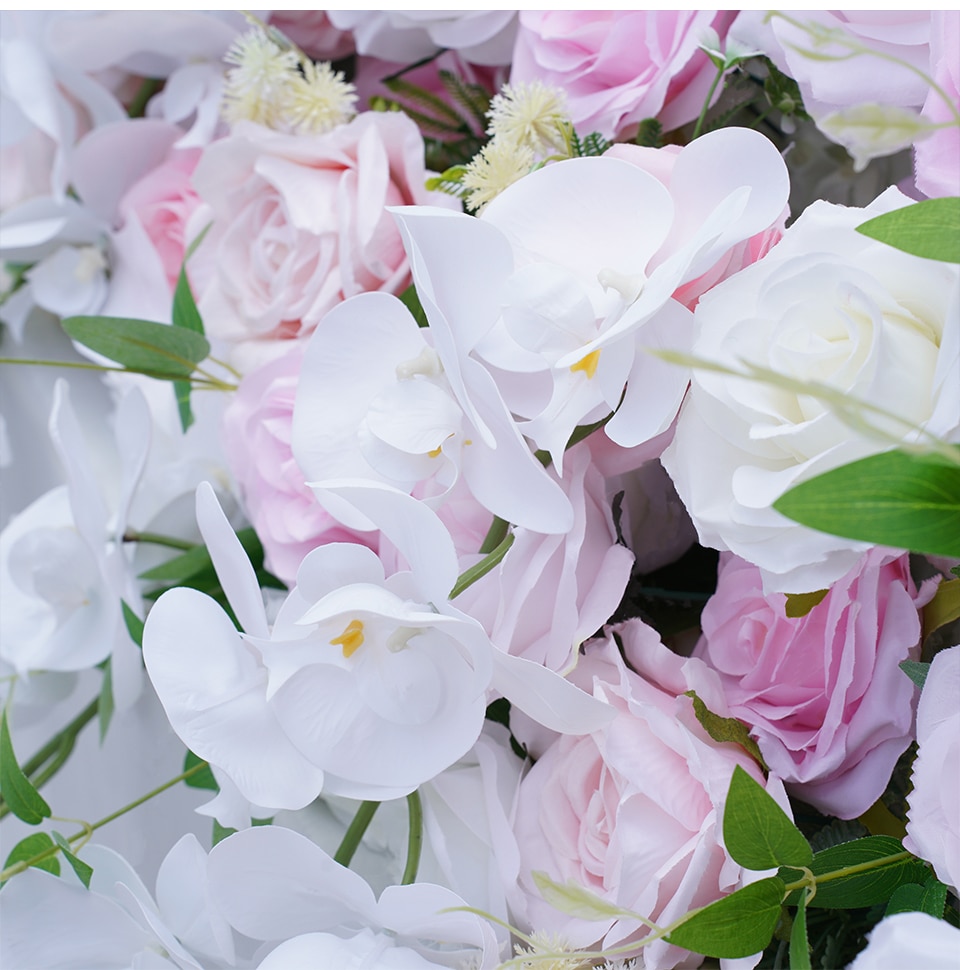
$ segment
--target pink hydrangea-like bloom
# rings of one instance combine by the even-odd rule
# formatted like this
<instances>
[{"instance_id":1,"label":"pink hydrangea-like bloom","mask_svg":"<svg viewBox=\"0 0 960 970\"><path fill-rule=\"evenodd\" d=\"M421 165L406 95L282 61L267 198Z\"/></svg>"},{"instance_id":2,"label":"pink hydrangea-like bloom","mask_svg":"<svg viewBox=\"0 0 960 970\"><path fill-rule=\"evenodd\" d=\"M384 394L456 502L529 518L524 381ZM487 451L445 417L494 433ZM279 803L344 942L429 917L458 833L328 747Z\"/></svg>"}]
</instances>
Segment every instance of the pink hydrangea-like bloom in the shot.
<instances>
[{"instance_id":1,"label":"pink hydrangea-like bloom","mask_svg":"<svg viewBox=\"0 0 960 970\"><path fill-rule=\"evenodd\" d=\"M341 526L317 502L292 454L290 440L296 387L304 350L303 343L293 342L289 352L253 371L243 379L223 416L223 442L227 458L238 485L246 511L264 547L267 569L291 585L304 556L317 546L331 542L358 542L369 545L370 537L362 538Z\"/></svg>"},{"instance_id":2,"label":"pink hydrangea-like bloom","mask_svg":"<svg viewBox=\"0 0 960 970\"><path fill-rule=\"evenodd\" d=\"M198 213L195 224L197 232L212 219L212 226L199 252L216 262L213 275L198 301L208 331L229 340L295 335L312 331L325 312L348 297L365 291L401 292L409 283L408 265L398 230L385 206L429 203L454 209L456 200L441 193L426 192L423 141L415 124L403 114L368 112L321 136L287 135L247 121L236 125L231 135L206 147L193 182L209 208Z\"/></svg>"},{"instance_id":3,"label":"pink hydrangea-like bloom","mask_svg":"<svg viewBox=\"0 0 960 970\"><path fill-rule=\"evenodd\" d=\"M566 91L571 120L583 134L598 130L607 139L621 134L647 117L657 117L668 131L698 116L717 70L698 47L710 27L723 38L735 15L731 12L699 11L522 11L511 77L513 83L539 80Z\"/></svg>"},{"instance_id":4,"label":"pink hydrangea-like bloom","mask_svg":"<svg viewBox=\"0 0 960 970\"><path fill-rule=\"evenodd\" d=\"M954 646L938 654L931 664L918 706L917 719L918 754L913 769L913 789L908 797L908 825L904 846L910 851L933 864L938 879L956 889L960 886L960 646Z\"/></svg>"},{"instance_id":5,"label":"pink hydrangea-like bloom","mask_svg":"<svg viewBox=\"0 0 960 970\"><path fill-rule=\"evenodd\" d=\"M717 591L702 612L703 635L696 653L719 672L732 714L748 723L771 770L783 779L788 791L824 812L851 819L866 811L883 792L897 759L913 739L914 686L897 665L915 656L921 629L918 610L932 595L932 586L917 591L909 572L909 557L874 549L865 554L855 567L834 584L823 600L802 617L787 617L784 593L764 594L760 569L730 555L722 561Z\"/></svg>"},{"instance_id":6,"label":"pink hydrangea-like bloom","mask_svg":"<svg viewBox=\"0 0 960 970\"><path fill-rule=\"evenodd\" d=\"M915 153L917 187L929 197L960 196L960 128L954 123L951 127L943 128L917 143ZM933 78L950 100L955 110L960 108L960 11L932 11L931 52L931 70ZM922 113L926 120L936 123L956 122L956 116L939 91L931 90L927 96Z\"/></svg>"},{"instance_id":7,"label":"pink hydrangea-like bloom","mask_svg":"<svg viewBox=\"0 0 960 970\"><path fill-rule=\"evenodd\" d=\"M737 888L742 872L722 848L720 814L736 764L762 782L759 766L737 745L713 743L696 719L691 699L682 694L693 688L713 710L724 712L723 696L712 672L698 660L681 658L663 647L655 630L633 619L617 629L628 663L621 658L614 638L591 643L571 678L611 705L618 713L608 726L583 737L562 737L548 747L521 783L513 826L521 857L519 882L508 898L517 919L578 946L612 946L637 935L635 920L586 921L569 916L544 903L532 879L531 871L543 871L560 884L570 879L614 904L645 915L662 925ZM643 948L643 966L650 970L689 966L687 952L658 940Z\"/></svg>"}]
</instances>

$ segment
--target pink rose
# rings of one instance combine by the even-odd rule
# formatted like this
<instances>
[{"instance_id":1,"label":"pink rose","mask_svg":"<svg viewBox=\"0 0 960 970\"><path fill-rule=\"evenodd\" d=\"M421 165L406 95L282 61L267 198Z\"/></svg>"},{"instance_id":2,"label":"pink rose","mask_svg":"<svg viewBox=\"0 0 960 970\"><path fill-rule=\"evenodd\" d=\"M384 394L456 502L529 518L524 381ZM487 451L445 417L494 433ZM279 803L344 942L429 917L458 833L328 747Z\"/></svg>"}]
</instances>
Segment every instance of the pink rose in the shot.
<instances>
[{"instance_id":1,"label":"pink rose","mask_svg":"<svg viewBox=\"0 0 960 970\"><path fill-rule=\"evenodd\" d=\"M187 222L201 202L190 181L201 155L200 149L172 149L164 161L133 185L120 201L119 210L124 223L136 220L153 246L172 292L176 284L186 249L185 236Z\"/></svg>"},{"instance_id":2,"label":"pink rose","mask_svg":"<svg viewBox=\"0 0 960 970\"><path fill-rule=\"evenodd\" d=\"M231 135L206 147L193 179L201 198L210 205L195 218L196 232L210 219L213 224L201 248L213 264L212 275L200 298L200 309L209 332L229 340L310 333L328 310L348 297L366 291L401 292L409 283L408 265L399 233L386 206L427 203L455 209L459 203L448 195L426 192L423 141L415 124L401 113L366 113L322 136L286 135L252 123L236 124Z\"/></svg>"},{"instance_id":3,"label":"pink rose","mask_svg":"<svg viewBox=\"0 0 960 970\"><path fill-rule=\"evenodd\" d=\"M734 768L739 764L762 784L758 765L737 745L714 743L697 721L686 690L695 689L712 709L724 714L723 698L714 674L700 661L678 657L664 647L655 631L636 619L617 628L628 663L621 658L614 637L590 643L571 679L612 705L618 716L604 729L585 736L562 736L548 747L521 783L513 826L521 857L519 882L508 897L516 918L538 930L558 935L575 946L616 945L626 939L640 939L647 931L632 920L590 922L564 915L542 900L530 873L543 870L556 882L572 880L614 904L638 912L663 925L736 889L742 873L721 845L721 813ZM644 968L662 970L687 964L687 952L658 940L642 949Z\"/></svg>"},{"instance_id":4,"label":"pink rose","mask_svg":"<svg viewBox=\"0 0 960 970\"><path fill-rule=\"evenodd\" d=\"M914 686L897 665L916 655L920 631L919 608L931 597L935 583L918 593L909 573L909 557L872 549L834 585L824 599L803 617L786 617L784 593L763 594L761 570L731 555L722 559L717 590L702 613L703 636L696 653L719 673L732 713L748 723L771 770L783 779L789 791L823 812L847 819L861 815L884 791L896 761L913 738Z\"/></svg>"},{"instance_id":5,"label":"pink rose","mask_svg":"<svg viewBox=\"0 0 960 970\"><path fill-rule=\"evenodd\" d=\"M279 30L313 60L330 61L338 60L353 54L355 47L353 39L349 31L340 30L331 23L326 11L318 10L290 10L286 11L273 11L269 18L269 24Z\"/></svg>"},{"instance_id":6,"label":"pink rose","mask_svg":"<svg viewBox=\"0 0 960 970\"><path fill-rule=\"evenodd\" d=\"M908 797L907 838L903 840L905 848L932 864L939 880L956 889L960 886L960 646L954 646L937 654L930 667L920 698L917 715L918 754L913 767L913 789Z\"/></svg>"},{"instance_id":7,"label":"pink rose","mask_svg":"<svg viewBox=\"0 0 960 970\"><path fill-rule=\"evenodd\" d=\"M915 153L917 187L928 197L960 196L960 130L955 123L950 127L942 129L917 143ZM960 11L933 11L930 51L933 80L941 87L956 109L960 108ZM922 113L925 119L935 123L955 122L955 115L940 93L930 89Z\"/></svg>"},{"instance_id":8,"label":"pink rose","mask_svg":"<svg viewBox=\"0 0 960 970\"><path fill-rule=\"evenodd\" d=\"M237 481L241 498L251 522L264 547L266 568L291 585L303 557L317 546L332 542L369 543L335 521L317 502L292 454L290 440L296 386L304 349L301 343L293 342L289 352L252 372L244 378L223 416L223 443L229 465Z\"/></svg>"},{"instance_id":9,"label":"pink rose","mask_svg":"<svg viewBox=\"0 0 960 970\"><path fill-rule=\"evenodd\" d=\"M735 15L731 12L693 11L522 11L511 77L513 83L540 80L565 91L571 118L579 133L597 131L609 139L623 134L646 117L657 117L668 131L698 117L716 70L698 46L709 27L723 38Z\"/></svg>"}]
</instances>

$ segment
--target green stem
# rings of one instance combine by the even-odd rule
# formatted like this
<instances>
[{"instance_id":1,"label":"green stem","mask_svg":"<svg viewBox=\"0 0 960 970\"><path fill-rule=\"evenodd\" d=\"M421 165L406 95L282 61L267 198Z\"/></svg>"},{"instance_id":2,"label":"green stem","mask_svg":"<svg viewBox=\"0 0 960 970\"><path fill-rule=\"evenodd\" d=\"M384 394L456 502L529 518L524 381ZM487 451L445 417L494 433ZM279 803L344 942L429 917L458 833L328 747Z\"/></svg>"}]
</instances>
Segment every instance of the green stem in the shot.
<instances>
[{"instance_id":1,"label":"green stem","mask_svg":"<svg viewBox=\"0 0 960 970\"><path fill-rule=\"evenodd\" d=\"M503 541L507 534L509 526L509 522L495 515L479 550L481 554L486 555L494 551L499 544Z\"/></svg>"},{"instance_id":2,"label":"green stem","mask_svg":"<svg viewBox=\"0 0 960 970\"><path fill-rule=\"evenodd\" d=\"M140 542L153 544L183 551L188 551L197 547L196 543L152 532L138 532L128 528L124 533L122 538L123 542Z\"/></svg>"},{"instance_id":3,"label":"green stem","mask_svg":"<svg viewBox=\"0 0 960 970\"><path fill-rule=\"evenodd\" d=\"M349 865L376 811L381 803L377 801L363 801L358 809L339 846L333 860L346 867Z\"/></svg>"},{"instance_id":4,"label":"green stem","mask_svg":"<svg viewBox=\"0 0 960 970\"><path fill-rule=\"evenodd\" d=\"M418 791L414 790L407 797L409 823L408 846L407 860L401 880L401 885L409 885L415 881L419 866L422 848L423 832L422 805Z\"/></svg>"},{"instance_id":5,"label":"green stem","mask_svg":"<svg viewBox=\"0 0 960 970\"><path fill-rule=\"evenodd\" d=\"M67 840L72 852L74 842L86 841L93 832L143 804L168 789L196 774L209 764L205 761L200 761L189 769L130 803L90 825L84 827L83 831L75 834ZM0 882L4 882L15 875L58 853L60 849L59 845L54 845L30 858L16 863L0 872Z\"/></svg>"},{"instance_id":6,"label":"green stem","mask_svg":"<svg viewBox=\"0 0 960 970\"><path fill-rule=\"evenodd\" d=\"M449 595L449 599L454 599L475 582L494 568L504 557L514 541L514 535L508 534L498 545L494 550L473 566L464 571L458 578Z\"/></svg>"},{"instance_id":7,"label":"green stem","mask_svg":"<svg viewBox=\"0 0 960 970\"><path fill-rule=\"evenodd\" d=\"M814 875L814 880L817 885L833 881L863 872L904 861L913 857L910 852L904 851L892 855L875 859L829 872L821 875ZM802 879L785 886L785 893L789 893L806 886L810 886L809 879Z\"/></svg>"},{"instance_id":8,"label":"green stem","mask_svg":"<svg viewBox=\"0 0 960 970\"><path fill-rule=\"evenodd\" d=\"M96 716L99 705L99 699L94 699L78 716L53 737L22 766L23 773L28 776L35 788L39 788L55 774L66 761L73 749L80 731ZM9 806L0 798L0 820L10 813Z\"/></svg>"},{"instance_id":9,"label":"green stem","mask_svg":"<svg viewBox=\"0 0 960 970\"><path fill-rule=\"evenodd\" d=\"M716 89L727 70L726 64L718 70L716 77L715 77L705 99L703 106L695 126L691 140L695 140L699 136Z\"/></svg>"},{"instance_id":10,"label":"green stem","mask_svg":"<svg viewBox=\"0 0 960 970\"><path fill-rule=\"evenodd\" d=\"M0 361L0 365L4 364L69 368L105 372L113 372L139 374L158 380L173 380L170 374L142 369L119 366L102 365L86 362L25 358L12 358L2 357ZM177 378L188 381L197 389L215 389L221 391L235 391L238 385L220 379L197 367L196 372L205 376Z\"/></svg>"},{"instance_id":11,"label":"green stem","mask_svg":"<svg viewBox=\"0 0 960 970\"><path fill-rule=\"evenodd\" d=\"M5 358L0 358L0 364L5 364L58 367L100 371L113 371L126 372L126 368L115 366L100 365L87 362L77 362L43 359L21 358Z\"/></svg>"},{"instance_id":12,"label":"green stem","mask_svg":"<svg viewBox=\"0 0 960 970\"><path fill-rule=\"evenodd\" d=\"M162 89L164 82L162 79L154 78L144 78L139 88L127 109L128 117L132 119L143 117L147 104L152 97Z\"/></svg>"}]
</instances>

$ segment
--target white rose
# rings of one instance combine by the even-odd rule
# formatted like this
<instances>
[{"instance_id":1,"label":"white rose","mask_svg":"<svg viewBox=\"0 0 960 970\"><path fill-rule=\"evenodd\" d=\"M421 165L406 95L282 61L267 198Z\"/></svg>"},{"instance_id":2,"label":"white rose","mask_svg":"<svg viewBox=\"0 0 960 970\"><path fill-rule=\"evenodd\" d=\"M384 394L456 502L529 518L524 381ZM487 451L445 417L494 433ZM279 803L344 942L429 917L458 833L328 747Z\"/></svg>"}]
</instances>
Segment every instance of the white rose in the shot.
<instances>
[{"instance_id":1,"label":"white rose","mask_svg":"<svg viewBox=\"0 0 960 970\"><path fill-rule=\"evenodd\" d=\"M662 458L706 545L734 552L763 569L766 591L803 591L824 588L850 569L867 545L801 527L771 508L773 501L798 482L917 437L908 424L955 442L960 428L960 346L958 266L914 257L854 231L870 218L908 204L908 198L891 188L864 210L817 202L808 209L767 256L706 294L697 308L694 355L740 371L745 361L803 381L821 382L851 397L896 414L897 420L864 414L881 433L849 428L822 400L763 383L705 370L696 372L672 444Z\"/></svg>"},{"instance_id":2,"label":"white rose","mask_svg":"<svg viewBox=\"0 0 960 970\"><path fill-rule=\"evenodd\" d=\"M922 967L926 970L955 970L960 942L960 931L946 922L920 912L906 912L893 915L882 920L870 933L868 945L850 966L850 970L899 970L906 967Z\"/></svg>"}]
</instances>

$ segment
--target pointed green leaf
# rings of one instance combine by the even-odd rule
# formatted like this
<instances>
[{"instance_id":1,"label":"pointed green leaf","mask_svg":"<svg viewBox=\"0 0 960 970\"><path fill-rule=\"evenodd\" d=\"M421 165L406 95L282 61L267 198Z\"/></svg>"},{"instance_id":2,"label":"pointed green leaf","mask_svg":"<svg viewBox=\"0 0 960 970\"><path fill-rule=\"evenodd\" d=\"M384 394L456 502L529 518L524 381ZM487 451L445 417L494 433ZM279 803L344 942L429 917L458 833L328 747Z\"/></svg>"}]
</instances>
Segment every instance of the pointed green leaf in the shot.
<instances>
[{"instance_id":1,"label":"pointed green leaf","mask_svg":"<svg viewBox=\"0 0 960 970\"><path fill-rule=\"evenodd\" d=\"M860 908L887 902L899 885L910 883L924 883L929 872L926 865L905 851L901 842L893 837L879 835L866 837L834 846L816 853L809 868L818 877L816 895L808 903L809 907L832 909ZM792 892L787 904L798 905L800 890ZM849 875L844 870L856 867Z\"/></svg>"},{"instance_id":2,"label":"pointed green leaf","mask_svg":"<svg viewBox=\"0 0 960 970\"><path fill-rule=\"evenodd\" d=\"M142 642L144 626L144 622L132 609L125 601L121 599L121 603L123 618L128 632L132 640L137 646L142 648Z\"/></svg>"},{"instance_id":3,"label":"pointed green leaf","mask_svg":"<svg viewBox=\"0 0 960 970\"><path fill-rule=\"evenodd\" d=\"M54 840L45 832L36 832L26 837L17 843L6 858L3 868L7 869L19 862L24 862L46 851L54 846ZM51 855L33 864L33 866L48 872L58 877L61 872L59 860L55 855Z\"/></svg>"},{"instance_id":4,"label":"pointed green leaf","mask_svg":"<svg viewBox=\"0 0 960 970\"><path fill-rule=\"evenodd\" d=\"M921 911L938 919L943 919L948 893L948 887L931 875L928 879L921 902Z\"/></svg>"},{"instance_id":5,"label":"pointed green leaf","mask_svg":"<svg viewBox=\"0 0 960 970\"><path fill-rule=\"evenodd\" d=\"M63 328L70 337L94 351L132 370L162 379L176 380L189 378L198 364L208 356L210 348L205 336L191 330L138 319L84 316L73 316L62 321Z\"/></svg>"},{"instance_id":6,"label":"pointed green leaf","mask_svg":"<svg viewBox=\"0 0 960 970\"><path fill-rule=\"evenodd\" d=\"M744 887L697 912L667 936L667 942L706 956L733 959L749 956L761 951L769 944L781 915L784 882L777 877L769 877Z\"/></svg>"},{"instance_id":7,"label":"pointed green leaf","mask_svg":"<svg viewBox=\"0 0 960 970\"><path fill-rule=\"evenodd\" d=\"M924 893L924 887L916 883L910 883L899 886L891 895L884 914L885 917L899 913L908 912L922 912Z\"/></svg>"},{"instance_id":8,"label":"pointed green leaf","mask_svg":"<svg viewBox=\"0 0 960 970\"><path fill-rule=\"evenodd\" d=\"M223 826L214 818L213 821L212 846L215 846L224 839L237 832L237 829Z\"/></svg>"},{"instance_id":9,"label":"pointed green leaf","mask_svg":"<svg viewBox=\"0 0 960 970\"><path fill-rule=\"evenodd\" d=\"M899 665L900 669L922 690L924 686L930 665L929 663L908 660L902 661Z\"/></svg>"},{"instance_id":10,"label":"pointed green leaf","mask_svg":"<svg viewBox=\"0 0 960 970\"><path fill-rule=\"evenodd\" d=\"M400 299L411 313L420 328L424 328L428 327L428 321L418 295L414 284L412 284L400 294Z\"/></svg>"},{"instance_id":11,"label":"pointed green leaf","mask_svg":"<svg viewBox=\"0 0 960 970\"><path fill-rule=\"evenodd\" d=\"M813 858L812 849L800 831L771 796L738 765L734 769L723 815L723 836L725 845L732 858L746 868L754 871L786 866L799 868L809 866Z\"/></svg>"},{"instance_id":12,"label":"pointed green leaf","mask_svg":"<svg viewBox=\"0 0 960 970\"><path fill-rule=\"evenodd\" d=\"M692 699L696 718L713 740L721 743L730 742L738 744L767 772L768 768L757 743L749 734L749 728L744 722L732 717L723 717L712 712L693 689L684 693Z\"/></svg>"},{"instance_id":13,"label":"pointed green leaf","mask_svg":"<svg viewBox=\"0 0 960 970\"><path fill-rule=\"evenodd\" d=\"M858 232L908 253L926 258L955 263L960 263L960 198L948 197L921 201L874 218L857 227Z\"/></svg>"},{"instance_id":14,"label":"pointed green leaf","mask_svg":"<svg viewBox=\"0 0 960 970\"><path fill-rule=\"evenodd\" d=\"M181 267L174 295L172 311L172 321L174 326L184 328L200 334L204 334L203 322L196 304L185 270L185 263Z\"/></svg>"},{"instance_id":15,"label":"pointed green leaf","mask_svg":"<svg viewBox=\"0 0 960 970\"><path fill-rule=\"evenodd\" d=\"M140 574L139 578L143 580L179 584L184 580L191 578L207 570L212 570L212 560L205 546L198 545Z\"/></svg>"},{"instance_id":16,"label":"pointed green leaf","mask_svg":"<svg viewBox=\"0 0 960 970\"><path fill-rule=\"evenodd\" d=\"M812 970L811 960L807 934L806 919L806 895L801 897L791 930L789 951L790 955L790 970Z\"/></svg>"},{"instance_id":17,"label":"pointed green leaf","mask_svg":"<svg viewBox=\"0 0 960 970\"><path fill-rule=\"evenodd\" d=\"M952 465L932 456L919 456L896 450L872 456L832 470L795 486L774 502L773 507L784 515L814 529L849 538L935 555L960 556L960 465Z\"/></svg>"},{"instance_id":18,"label":"pointed green leaf","mask_svg":"<svg viewBox=\"0 0 960 970\"><path fill-rule=\"evenodd\" d=\"M108 657L103 666L103 674L98 703L99 735L101 746L105 738L114 712L114 699L112 687L112 679L111 658Z\"/></svg>"},{"instance_id":19,"label":"pointed green leaf","mask_svg":"<svg viewBox=\"0 0 960 970\"><path fill-rule=\"evenodd\" d=\"M544 871L533 871L532 876L543 899L554 908L565 914L589 921L603 921L624 917L635 917L633 913L608 902L590 891L570 880L562 885L552 880Z\"/></svg>"},{"instance_id":20,"label":"pointed green leaf","mask_svg":"<svg viewBox=\"0 0 960 970\"><path fill-rule=\"evenodd\" d=\"M10 736L6 709L0 717L0 793L13 814L28 824L35 825L51 815L51 809L21 769L17 761Z\"/></svg>"},{"instance_id":21,"label":"pointed green leaf","mask_svg":"<svg viewBox=\"0 0 960 970\"><path fill-rule=\"evenodd\" d=\"M788 618L799 618L805 616L825 598L829 591L828 588L807 593L790 593L786 595L785 614Z\"/></svg>"},{"instance_id":22,"label":"pointed green leaf","mask_svg":"<svg viewBox=\"0 0 960 970\"><path fill-rule=\"evenodd\" d=\"M52 832L53 837L65 857L84 886L89 889L90 882L93 872L92 867L78 858L71 850L69 842L57 831Z\"/></svg>"}]
</instances>

